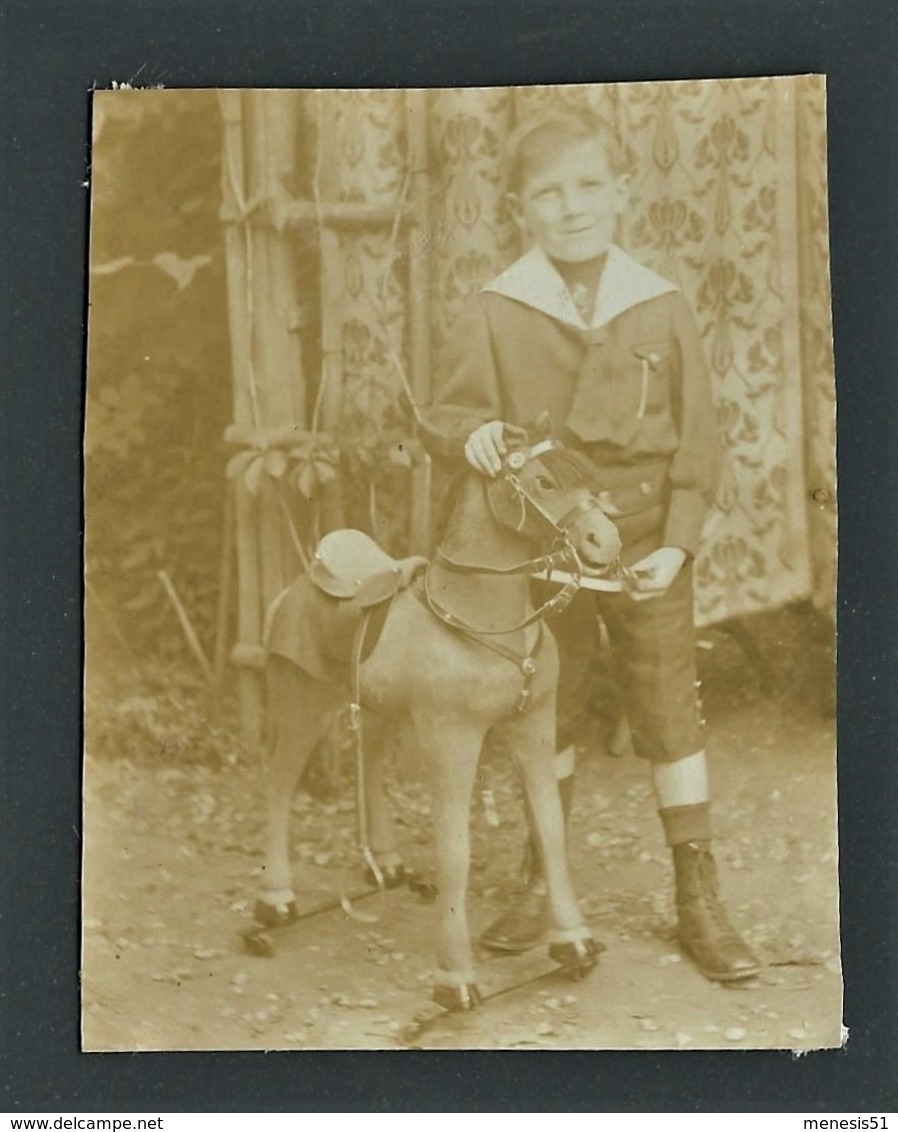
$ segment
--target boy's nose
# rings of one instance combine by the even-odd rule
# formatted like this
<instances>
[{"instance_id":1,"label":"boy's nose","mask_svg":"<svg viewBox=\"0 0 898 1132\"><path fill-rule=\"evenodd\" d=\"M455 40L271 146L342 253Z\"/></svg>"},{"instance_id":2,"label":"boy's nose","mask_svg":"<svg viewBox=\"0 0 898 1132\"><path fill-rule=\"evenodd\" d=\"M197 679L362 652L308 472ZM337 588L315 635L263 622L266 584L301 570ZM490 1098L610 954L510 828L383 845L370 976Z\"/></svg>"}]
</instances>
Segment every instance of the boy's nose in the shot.
<instances>
[{"instance_id":1,"label":"boy's nose","mask_svg":"<svg viewBox=\"0 0 898 1132\"><path fill-rule=\"evenodd\" d=\"M562 194L562 207L563 213L566 218L578 215L583 211L583 201L582 196L577 190L565 190Z\"/></svg>"}]
</instances>

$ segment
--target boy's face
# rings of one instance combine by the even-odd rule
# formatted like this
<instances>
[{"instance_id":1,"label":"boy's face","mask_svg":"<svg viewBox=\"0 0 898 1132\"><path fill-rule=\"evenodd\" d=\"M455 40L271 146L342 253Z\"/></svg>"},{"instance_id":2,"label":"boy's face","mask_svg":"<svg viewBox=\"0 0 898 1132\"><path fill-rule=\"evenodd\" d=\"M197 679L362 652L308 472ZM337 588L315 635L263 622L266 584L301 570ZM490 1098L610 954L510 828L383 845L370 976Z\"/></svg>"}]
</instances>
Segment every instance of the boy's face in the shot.
<instances>
[{"instance_id":1,"label":"boy's face","mask_svg":"<svg viewBox=\"0 0 898 1132\"><path fill-rule=\"evenodd\" d=\"M613 237L617 219L626 204L626 176L615 176L599 140L584 139L572 142L544 163L527 170L520 191L508 195L509 207L518 226L552 258L567 262L582 262L605 254Z\"/></svg>"}]
</instances>

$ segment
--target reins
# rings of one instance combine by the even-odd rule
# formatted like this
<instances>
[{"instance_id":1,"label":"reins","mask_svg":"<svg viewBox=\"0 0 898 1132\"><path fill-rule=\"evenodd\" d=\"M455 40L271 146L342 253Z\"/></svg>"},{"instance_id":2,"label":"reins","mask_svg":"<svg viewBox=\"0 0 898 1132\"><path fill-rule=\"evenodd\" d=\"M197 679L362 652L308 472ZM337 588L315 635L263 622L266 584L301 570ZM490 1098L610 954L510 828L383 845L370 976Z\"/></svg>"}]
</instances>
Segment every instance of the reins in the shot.
<instances>
[{"instance_id":1,"label":"reins","mask_svg":"<svg viewBox=\"0 0 898 1132\"><path fill-rule=\"evenodd\" d=\"M510 635L523 630L544 619L548 614L562 611L570 602L580 587L580 568L565 585L559 592L546 601L529 615L514 625L492 630L479 628L468 623L441 606L433 596L430 589L430 569L425 572L422 588L426 607L442 622L450 628L476 638Z\"/></svg>"}]
</instances>

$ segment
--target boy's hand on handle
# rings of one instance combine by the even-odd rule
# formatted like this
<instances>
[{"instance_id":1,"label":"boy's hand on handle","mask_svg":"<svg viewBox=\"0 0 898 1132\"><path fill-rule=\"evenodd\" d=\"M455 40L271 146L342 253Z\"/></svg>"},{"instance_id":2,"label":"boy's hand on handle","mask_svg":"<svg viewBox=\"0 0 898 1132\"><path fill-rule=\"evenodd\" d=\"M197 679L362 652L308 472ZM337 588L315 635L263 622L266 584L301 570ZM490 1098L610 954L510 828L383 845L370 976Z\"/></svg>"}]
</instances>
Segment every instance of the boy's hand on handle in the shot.
<instances>
[{"instance_id":1,"label":"boy's hand on handle","mask_svg":"<svg viewBox=\"0 0 898 1132\"><path fill-rule=\"evenodd\" d=\"M632 578L628 588L629 595L636 601L642 601L661 596L670 587L686 560L687 552L677 547L662 547L631 566Z\"/></svg>"},{"instance_id":2,"label":"boy's hand on handle","mask_svg":"<svg viewBox=\"0 0 898 1132\"><path fill-rule=\"evenodd\" d=\"M500 472L507 449L503 436L505 425L502 421L494 420L478 427L467 439L464 450L466 460L474 469L491 478Z\"/></svg>"}]
</instances>

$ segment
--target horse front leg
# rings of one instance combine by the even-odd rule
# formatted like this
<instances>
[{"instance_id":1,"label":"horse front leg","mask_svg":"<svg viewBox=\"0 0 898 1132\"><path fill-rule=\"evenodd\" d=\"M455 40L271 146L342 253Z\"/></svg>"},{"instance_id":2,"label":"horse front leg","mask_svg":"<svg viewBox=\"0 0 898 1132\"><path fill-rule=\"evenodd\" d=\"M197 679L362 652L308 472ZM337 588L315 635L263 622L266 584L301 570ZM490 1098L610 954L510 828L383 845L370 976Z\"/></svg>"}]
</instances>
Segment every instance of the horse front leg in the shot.
<instances>
[{"instance_id":1,"label":"horse front leg","mask_svg":"<svg viewBox=\"0 0 898 1132\"><path fill-rule=\"evenodd\" d=\"M575 977L581 977L594 967L601 949L584 920L574 892L569 873L564 818L554 768L556 719L554 697L547 695L524 713L505 724L503 732L516 756L541 853L552 927L549 934L549 954Z\"/></svg>"},{"instance_id":2,"label":"horse front leg","mask_svg":"<svg viewBox=\"0 0 898 1132\"><path fill-rule=\"evenodd\" d=\"M289 850L289 830L293 799L297 784L312 752L323 734L333 709L339 701L339 692L314 679L286 659L274 655L269 661L267 673L269 722L271 737L265 769L267 807L265 853L262 887L254 907L255 920L266 926L279 926L292 922L296 917L296 904L293 886Z\"/></svg>"},{"instance_id":3,"label":"horse front leg","mask_svg":"<svg viewBox=\"0 0 898 1132\"><path fill-rule=\"evenodd\" d=\"M438 1004L449 1010L472 1009L480 1000L472 952L467 913L467 893L470 859L470 837L469 826L470 804L485 728L473 726L470 718L430 714L426 719L416 720L417 741L426 760L432 803L432 822L437 893L438 941L438 964L433 995Z\"/></svg>"}]
</instances>

